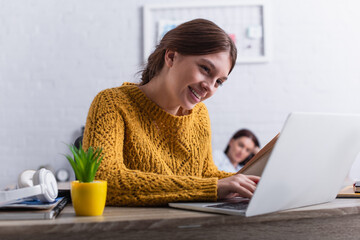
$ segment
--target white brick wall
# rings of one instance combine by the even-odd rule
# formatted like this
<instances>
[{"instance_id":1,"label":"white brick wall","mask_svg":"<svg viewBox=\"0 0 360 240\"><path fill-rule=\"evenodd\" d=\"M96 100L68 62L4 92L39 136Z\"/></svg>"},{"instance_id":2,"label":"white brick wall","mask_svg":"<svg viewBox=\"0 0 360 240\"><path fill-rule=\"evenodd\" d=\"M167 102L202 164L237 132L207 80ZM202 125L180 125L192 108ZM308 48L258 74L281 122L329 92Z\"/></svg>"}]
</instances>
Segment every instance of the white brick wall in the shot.
<instances>
[{"instance_id":1,"label":"white brick wall","mask_svg":"<svg viewBox=\"0 0 360 240\"><path fill-rule=\"evenodd\" d=\"M37 168L41 165L50 164L56 169L63 167L71 169L62 154L67 152L65 144L73 142L85 121L89 106L96 93L103 89L119 85L125 81L137 81L138 77L135 73L139 70L142 57L142 26L141 6L150 1L142 0L127 1L111 0L98 1L92 0L47 0L19 1L0 0L0 160L3 165L0 169L0 188L15 182L18 174L24 169ZM266 64L237 65L227 82L212 99L207 101L212 123L214 149L223 149L232 133L240 128L245 127L255 131L263 145L280 130L287 114L292 111L360 112L360 70L358 62L360 51L360 16L357 11L360 7L360 2L356 0L339 1L335 0L272 0L272 61ZM178 2L174 0L157 0L150 3Z\"/></svg>"}]
</instances>

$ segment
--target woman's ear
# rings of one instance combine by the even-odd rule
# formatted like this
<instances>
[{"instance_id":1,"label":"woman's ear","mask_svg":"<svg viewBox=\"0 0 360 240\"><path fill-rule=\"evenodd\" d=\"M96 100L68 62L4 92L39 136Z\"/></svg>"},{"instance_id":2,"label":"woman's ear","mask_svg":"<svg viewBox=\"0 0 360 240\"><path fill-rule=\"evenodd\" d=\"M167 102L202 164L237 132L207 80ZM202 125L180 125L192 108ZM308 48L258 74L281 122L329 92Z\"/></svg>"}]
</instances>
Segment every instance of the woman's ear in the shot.
<instances>
[{"instance_id":1,"label":"woman's ear","mask_svg":"<svg viewBox=\"0 0 360 240\"><path fill-rule=\"evenodd\" d=\"M234 143L235 139L231 138L228 144L229 150L230 148Z\"/></svg>"},{"instance_id":2,"label":"woman's ear","mask_svg":"<svg viewBox=\"0 0 360 240\"><path fill-rule=\"evenodd\" d=\"M175 52L175 51L167 49L165 53L165 63L168 67L172 67L174 62Z\"/></svg>"}]
</instances>

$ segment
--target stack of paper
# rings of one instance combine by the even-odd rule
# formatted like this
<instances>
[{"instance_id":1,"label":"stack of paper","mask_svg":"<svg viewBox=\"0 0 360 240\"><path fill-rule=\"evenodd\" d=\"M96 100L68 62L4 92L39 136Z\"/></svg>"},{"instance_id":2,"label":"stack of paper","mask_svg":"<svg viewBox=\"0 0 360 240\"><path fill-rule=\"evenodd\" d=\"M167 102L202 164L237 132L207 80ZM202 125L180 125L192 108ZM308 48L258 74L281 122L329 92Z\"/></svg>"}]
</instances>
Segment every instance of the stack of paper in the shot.
<instances>
[{"instance_id":1,"label":"stack of paper","mask_svg":"<svg viewBox=\"0 0 360 240\"><path fill-rule=\"evenodd\" d=\"M0 220L19 220L42 219L55 219L58 215L64 208L70 199L66 197L58 197L54 202L50 203L44 203L38 200L34 200L18 202L7 205L0 208Z\"/></svg>"}]
</instances>

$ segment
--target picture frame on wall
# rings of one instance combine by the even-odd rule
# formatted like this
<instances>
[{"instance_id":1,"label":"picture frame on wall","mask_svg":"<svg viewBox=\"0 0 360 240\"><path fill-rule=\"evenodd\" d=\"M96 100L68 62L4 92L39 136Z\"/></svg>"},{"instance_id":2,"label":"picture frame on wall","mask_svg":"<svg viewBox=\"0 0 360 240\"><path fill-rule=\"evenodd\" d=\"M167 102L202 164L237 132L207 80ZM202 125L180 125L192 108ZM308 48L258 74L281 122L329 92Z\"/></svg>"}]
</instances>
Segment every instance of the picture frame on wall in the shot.
<instances>
[{"instance_id":1,"label":"picture frame on wall","mask_svg":"<svg viewBox=\"0 0 360 240\"><path fill-rule=\"evenodd\" d=\"M226 31L237 46L238 52L237 63L265 63L270 60L269 41L269 16L268 3L261 0L245 1L227 1L219 3L205 2L182 3L176 4L164 4L160 5L154 4L143 5L143 61L146 62L149 55L150 55L167 31L171 30L181 23L198 18L203 18L214 22Z\"/></svg>"}]
</instances>

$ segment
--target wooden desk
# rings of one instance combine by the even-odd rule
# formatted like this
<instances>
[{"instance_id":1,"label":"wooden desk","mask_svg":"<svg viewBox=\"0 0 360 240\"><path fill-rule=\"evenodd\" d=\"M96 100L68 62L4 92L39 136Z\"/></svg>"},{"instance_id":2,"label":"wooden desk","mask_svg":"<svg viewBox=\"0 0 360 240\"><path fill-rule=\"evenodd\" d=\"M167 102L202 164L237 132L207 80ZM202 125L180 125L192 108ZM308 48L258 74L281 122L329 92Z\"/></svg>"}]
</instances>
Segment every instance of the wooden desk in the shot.
<instances>
[{"instance_id":1,"label":"wooden desk","mask_svg":"<svg viewBox=\"0 0 360 240\"><path fill-rule=\"evenodd\" d=\"M58 218L54 220L18 221L0 221L0 239L24 239L28 240L59 239L65 240L78 239L95 240L104 239L140 239L144 240L155 239L210 239L360 239L360 199L337 199L330 203L288 211L247 218L240 216L231 216L190 211L167 208L126 208L106 207L103 216L97 217L76 217L72 206L67 206Z\"/></svg>"}]
</instances>

